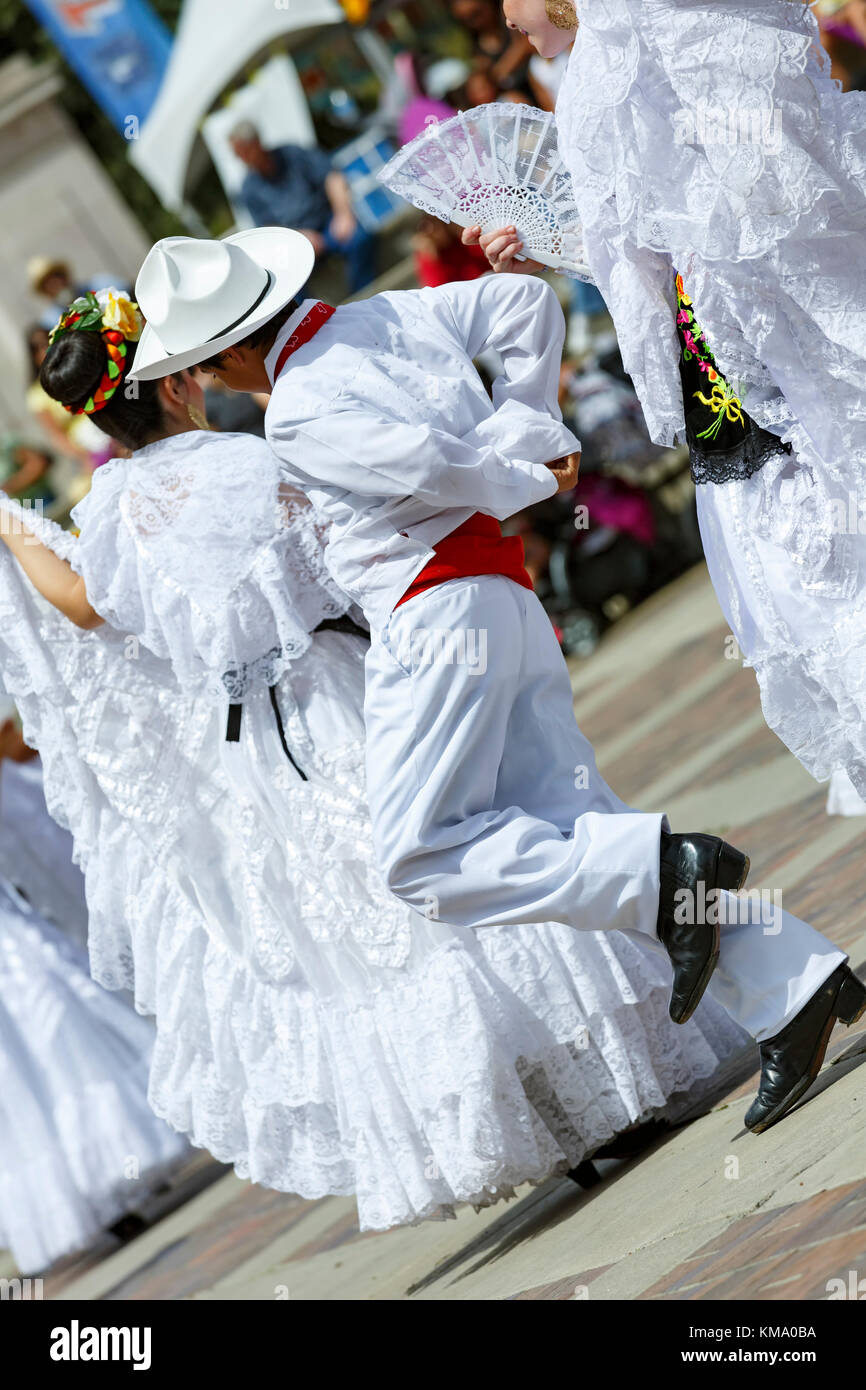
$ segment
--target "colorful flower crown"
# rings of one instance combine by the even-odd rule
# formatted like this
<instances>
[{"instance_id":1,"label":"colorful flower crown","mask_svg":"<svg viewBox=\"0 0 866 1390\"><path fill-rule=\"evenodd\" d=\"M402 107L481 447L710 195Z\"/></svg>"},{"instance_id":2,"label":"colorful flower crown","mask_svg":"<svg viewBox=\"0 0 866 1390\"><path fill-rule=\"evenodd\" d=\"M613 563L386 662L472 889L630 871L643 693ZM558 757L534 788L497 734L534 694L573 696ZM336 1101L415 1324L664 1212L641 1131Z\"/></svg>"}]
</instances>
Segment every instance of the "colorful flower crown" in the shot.
<instances>
[{"instance_id":1,"label":"colorful flower crown","mask_svg":"<svg viewBox=\"0 0 866 1390\"><path fill-rule=\"evenodd\" d=\"M65 333L78 330L99 331L105 343L108 356L107 368L97 388L81 408L75 408L66 404L65 409L74 414L91 414L102 409L108 403L121 381L127 350L126 341L136 342L142 333L143 321L137 305L114 288L87 293L73 301L64 312L48 338L51 345Z\"/></svg>"}]
</instances>

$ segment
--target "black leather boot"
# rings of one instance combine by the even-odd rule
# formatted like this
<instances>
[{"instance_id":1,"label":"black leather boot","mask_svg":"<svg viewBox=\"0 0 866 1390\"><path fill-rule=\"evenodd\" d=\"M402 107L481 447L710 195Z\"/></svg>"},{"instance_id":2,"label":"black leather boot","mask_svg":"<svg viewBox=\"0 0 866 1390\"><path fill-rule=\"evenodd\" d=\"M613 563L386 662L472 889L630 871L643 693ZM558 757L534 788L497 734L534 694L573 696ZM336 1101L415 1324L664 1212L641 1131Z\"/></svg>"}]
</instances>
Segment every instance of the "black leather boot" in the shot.
<instances>
[{"instance_id":1,"label":"black leather boot","mask_svg":"<svg viewBox=\"0 0 866 1390\"><path fill-rule=\"evenodd\" d=\"M853 973L847 964L841 964L790 1022L774 1037L760 1043L761 1075L757 1096L744 1117L746 1127L758 1134L782 1118L804 1094L820 1071L834 1024L837 1020L848 1025L857 1021L866 1010L866 987Z\"/></svg>"},{"instance_id":2,"label":"black leather boot","mask_svg":"<svg viewBox=\"0 0 866 1390\"><path fill-rule=\"evenodd\" d=\"M750 862L748 857L717 837L702 834L682 835L661 831L661 873L657 932L670 957L674 972L670 1016L675 1023L684 1023L690 1018L701 998L718 960L720 945L720 931L717 912L706 911L716 902L716 890L736 891L746 882ZM692 894L690 902L677 901L677 892L686 889ZM716 921L700 920L709 916Z\"/></svg>"}]
</instances>

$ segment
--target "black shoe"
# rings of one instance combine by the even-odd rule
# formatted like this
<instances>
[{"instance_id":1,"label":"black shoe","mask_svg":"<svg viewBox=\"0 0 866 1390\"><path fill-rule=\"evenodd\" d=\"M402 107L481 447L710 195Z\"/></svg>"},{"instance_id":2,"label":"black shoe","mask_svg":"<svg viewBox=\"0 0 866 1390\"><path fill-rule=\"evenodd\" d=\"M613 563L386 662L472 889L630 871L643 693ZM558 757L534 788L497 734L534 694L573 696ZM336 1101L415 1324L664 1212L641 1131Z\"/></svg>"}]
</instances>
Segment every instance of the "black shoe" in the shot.
<instances>
[{"instance_id":1,"label":"black shoe","mask_svg":"<svg viewBox=\"0 0 866 1390\"><path fill-rule=\"evenodd\" d=\"M603 1179L591 1160L583 1160L578 1166L567 1171L566 1176L584 1190L589 1190L600 1184Z\"/></svg>"},{"instance_id":2,"label":"black shoe","mask_svg":"<svg viewBox=\"0 0 866 1390\"><path fill-rule=\"evenodd\" d=\"M593 1159L613 1159L628 1160L639 1156L662 1137L671 1133L672 1128L669 1122L662 1119L652 1118L618 1134L610 1141L594 1152Z\"/></svg>"},{"instance_id":3,"label":"black shoe","mask_svg":"<svg viewBox=\"0 0 866 1390\"><path fill-rule=\"evenodd\" d=\"M692 903L704 902L715 903L715 890L737 891L746 881L750 863L748 857L717 837L701 834L686 836L661 831L661 873L657 932L671 959L674 971L670 1016L675 1023L684 1023L690 1018L701 998L718 960L720 947L720 931L717 911L715 923L676 920L685 915L694 918L697 912L685 913L678 910L677 891L685 889L693 894ZM704 884L704 894L699 893L699 884Z\"/></svg>"},{"instance_id":4,"label":"black shoe","mask_svg":"<svg viewBox=\"0 0 866 1390\"><path fill-rule=\"evenodd\" d=\"M845 964L841 964L790 1022L775 1037L760 1043L761 1073L758 1094L744 1117L746 1127L756 1133L762 1132L780 1119L803 1095L820 1071L834 1024L837 1020L847 1025L855 1023L866 1010L866 987Z\"/></svg>"}]
</instances>

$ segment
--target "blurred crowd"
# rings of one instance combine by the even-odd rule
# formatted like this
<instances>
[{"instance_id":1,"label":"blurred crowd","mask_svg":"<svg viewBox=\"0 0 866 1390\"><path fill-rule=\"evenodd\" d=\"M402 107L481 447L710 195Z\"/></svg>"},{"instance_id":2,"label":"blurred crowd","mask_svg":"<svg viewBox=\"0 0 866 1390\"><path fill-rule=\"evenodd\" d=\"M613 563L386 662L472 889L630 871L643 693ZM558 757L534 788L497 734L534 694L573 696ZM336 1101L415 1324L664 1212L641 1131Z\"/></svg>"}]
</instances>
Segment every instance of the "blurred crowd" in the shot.
<instances>
[{"instance_id":1,"label":"blurred crowd","mask_svg":"<svg viewBox=\"0 0 866 1390\"><path fill-rule=\"evenodd\" d=\"M841 83L844 89L863 89L866 85L866 0L813 0L813 8L817 17L824 46L830 56L833 74Z\"/></svg>"},{"instance_id":2,"label":"blurred crowd","mask_svg":"<svg viewBox=\"0 0 866 1390\"><path fill-rule=\"evenodd\" d=\"M551 275L569 323L561 386L561 407L584 445L578 489L512 520L511 528L523 535L528 567L569 654L590 652L609 623L700 558L700 544L685 451L656 449L648 438L634 392L625 374L605 304L593 286ZM311 292L335 299L381 286L435 286L490 273L480 249L462 245L459 228L407 209L395 236L378 233L360 218L350 181L327 150L291 144L269 147L254 122L240 119L230 132L231 149L246 168L238 203L254 225L290 225L306 232L318 256ZM499 100L553 110L568 53L550 63L536 56L524 35L504 26L499 0L447 0L448 13L461 41L450 52L407 50L395 53L391 80L383 86L375 113L364 120L395 147L415 139L433 121L446 121L460 110ZM110 266L83 285L64 261L36 256L27 269L35 314L25 342L29 375L26 402L32 427L0 441L0 487L13 496L38 503L61 522L88 488L93 470L119 451L86 415L70 415L44 393L38 371L60 310L86 288L127 287ZM845 88L866 82L866 0L813 0L835 75ZM206 380L208 418L213 428L262 434L264 400L236 395Z\"/></svg>"}]
</instances>

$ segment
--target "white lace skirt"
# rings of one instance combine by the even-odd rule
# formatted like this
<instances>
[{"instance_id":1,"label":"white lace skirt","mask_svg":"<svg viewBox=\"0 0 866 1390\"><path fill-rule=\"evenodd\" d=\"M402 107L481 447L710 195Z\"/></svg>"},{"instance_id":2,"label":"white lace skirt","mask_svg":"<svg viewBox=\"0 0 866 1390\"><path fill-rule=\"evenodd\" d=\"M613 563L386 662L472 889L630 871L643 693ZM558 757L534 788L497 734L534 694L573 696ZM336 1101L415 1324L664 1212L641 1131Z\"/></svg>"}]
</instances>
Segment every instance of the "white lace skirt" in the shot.
<instances>
[{"instance_id":1,"label":"white lace skirt","mask_svg":"<svg viewBox=\"0 0 866 1390\"><path fill-rule=\"evenodd\" d=\"M677 1027L668 1020L669 973L655 956L624 935L573 931L560 925L489 930L475 935L417 919L408 958L400 967L375 966L350 936L323 946L316 970L292 970L280 984L260 978L212 940L181 896L151 878L151 891L128 920L129 940L114 950L99 913L92 919L91 948L95 972L106 984L134 984L138 1007L158 1020L148 1097L158 1115L252 1181L314 1199L333 1193L356 1195L362 1229L379 1229L450 1213L456 1202L490 1203L525 1181L539 1181L570 1166L643 1117L677 1111L698 1097L720 1062L746 1043L744 1036L709 998L688 1025Z\"/></svg>"},{"instance_id":2,"label":"white lace skirt","mask_svg":"<svg viewBox=\"0 0 866 1390\"><path fill-rule=\"evenodd\" d=\"M29 903L39 914L61 928L65 937L72 940L84 950L87 942L87 910L81 873L73 861L73 839L50 815L45 804L41 759L35 758L20 764L6 759L0 764L0 874L22 892Z\"/></svg>"},{"instance_id":3,"label":"white lace skirt","mask_svg":"<svg viewBox=\"0 0 866 1390\"><path fill-rule=\"evenodd\" d=\"M799 498L790 503L784 494L786 465L774 480L770 466L747 481L704 485L697 488L698 513L706 558L716 593L744 659L756 670L766 722L817 779L826 781L837 768L846 772L858 794L866 794L866 535L852 534L824 538L845 549L845 562L838 553L823 567L797 555L797 548L783 542L783 532L798 525ZM817 520L812 534L816 549L822 540Z\"/></svg>"},{"instance_id":4,"label":"white lace skirt","mask_svg":"<svg viewBox=\"0 0 866 1390\"><path fill-rule=\"evenodd\" d=\"M745 657L755 668L769 725L818 779L845 768L860 795L866 795L866 217L866 94L841 93L820 53L814 19L806 6L781 0L730 0L716 6L684 0L578 0L581 27L557 106L557 124L583 218L589 259L612 310L626 367L633 375L655 442L671 443L683 424L672 276L678 269L715 359L757 423L791 445L793 453L770 462L749 480L697 488L701 527L713 583Z\"/></svg>"},{"instance_id":5,"label":"white lace skirt","mask_svg":"<svg viewBox=\"0 0 866 1390\"><path fill-rule=\"evenodd\" d=\"M158 1019L149 1097L157 1113L247 1178L310 1198L336 1193L356 1195L362 1229L379 1229L450 1213L457 1202L486 1204L571 1166L644 1116L676 1113L699 1094L722 1060L744 1045L744 1035L710 999L685 1028L669 1022L670 970L638 942L618 933L577 933L563 926L461 931L411 913L385 892L373 865L368 812L363 798L363 747L346 712L360 709L363 675L356 639L329 634L280 685L288 746L312 780L300 783L279 745L267 695L244 703L242 742L223 750L237 813L231 881L244 872L260 910L254 966L216 938L185 895L126 850L125 915L112 898L117 876L91 868L91 958L96 976L109 986L134 985L138 1006ZM116 864L118 850L102 835L99 854Z\"/></svg>"},{"instance_id":6,"label":"white lace skirt","mask_svg":"<svg viewBox=\"0 0 866 1390\"><path fill-rule=\"evenodd\" d=\"M226 744L226 712L173 686L169 667L142 650L126 660L124 638L108 629L80 634L36 603L0 550L0 663L24 714L25 730L43 754L48 805L72 830L87 880L91 969L102 985L134 989L137 1008L157 1020L148 1096L157 1114L247 1178L308 1198L354 1193L363 1229L377 1229L447 1214L460 1202L488 1203L570 1166L642 1117L670 1111L699 1095L724 1059L744 1044L743 1035L709 999L684 1028L667 1017L671 976L663 961L626 936L577 932L558 926L463 932L412 914L387 892L375 868L364 789L363 644L351 636L323 633L279 681L279 700L288 746L310 780L301 782L283 752L267 690L245 700L238 744Z\"/></svg>"},{"instance_id":7,"label":"white lace skirt","mask_svg":"<svg viewBox=\"0 0 866 1390\"><path fill-rule=\"evenodd\" d=\"M90 978L83 953L29 907L0 879L0 1247L9 1248L24 1273L39 1272L60 1257L86 1246L107 1226L117 1220L187 1152L186 1143L154 1116L145 1099L153 1029L123 1001L109 994Z\"/></svg>"}]
</instances>

